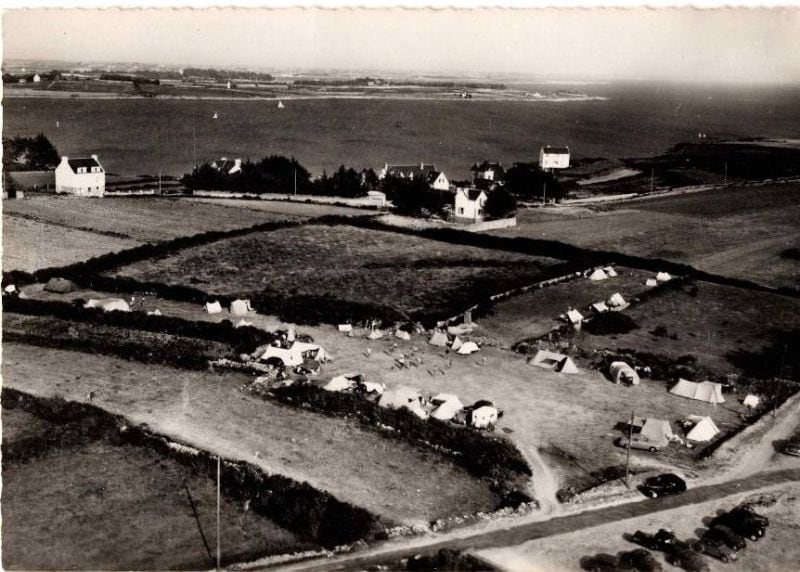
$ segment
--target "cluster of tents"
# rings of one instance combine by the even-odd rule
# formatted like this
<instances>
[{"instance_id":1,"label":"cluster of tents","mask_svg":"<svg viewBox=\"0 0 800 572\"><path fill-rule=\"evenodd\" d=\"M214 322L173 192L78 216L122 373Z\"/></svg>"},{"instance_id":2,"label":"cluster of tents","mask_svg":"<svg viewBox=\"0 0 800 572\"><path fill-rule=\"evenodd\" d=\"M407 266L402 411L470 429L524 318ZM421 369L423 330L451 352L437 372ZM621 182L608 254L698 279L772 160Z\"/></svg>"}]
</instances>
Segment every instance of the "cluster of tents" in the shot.
<instances>
[{"instance_id":1,"label":"cluster of tents","mask_svg":"<svg viewBox=\"0 0 800 572\"><path fill-rule=\"evenodd\" d=\"M324 348L315 343L292 340L282 345L272 344L261 346L254 351L251 357L256 360L281 367L305 367L312 371L317 371L320 364L328 361L329 357Z\"/></svg>"},{"instance_id":2,"label":"cluster of tents","mask_svg":"<svg viewBox=\"0 0 800 572\"><path fill-rule=\"evenodd\" d=\"M634 417L632 425L634 429L638 429L639 434L646 437L648 441L658 446L664 446L670 442L684 442L684 440L674 432L670 423L666 420L651 418ZM685 441L698 442L708 442L712 440L719 434L720 430L711 418L707 416L689 415L685 421L681 423L685 434Z\"/></svg>"},{"instance_id":3,"label":"cluster of tents","mask_svg":"<svg viewBox=\"0 0 800 572\"><path fill-rule=\"evenodd\" d=\"M594 281L601 281L610 278L618 276L618 274L612 266L606 266L608 267L598 268L592 271L588 276L589 280Z\"/></svg>"},{"instance_id":4,"label":"cluster of tents","mask_svg":"<svg viewBox=\"0 0 800 572\"><path fill-rule=\"evenodd\" d=\"M452 340L448 332L443 330L435 330L428 340L429 344L434 346L448 348L460 355L470 355L479 351L480 347L475 342L469 341L464 342L458 334L453 335Z\"/></svg>"},{"instance_id":5,"label":"cluster of tents","mask_svg":"<svg viewBox=\"0 0 800 572\"><path fill-rule=\"evenodd\" d=\"M602 313L610 311L621 311L630 305L618 291L606 300L594 303L590 308L597 313Z\"/></svg>"},{"instance_id":6,"label":"cluster of tents","mask_svg":"<svg viewBox=\"0 0 800 572\"><path fill-rule=\"evenodd\" d=\"M425 399L419 390L406 386L400 386L383 392L378 401L378 406L393 409L407 409L423 420L429 417L443 421L451 421L468 425L477 428L490 428L496 423L501 413L490 401L481 400L470 406L465 406L456 395L445 393L435 395L429 399Z\"/></svg>"},{"instance_id":7,"label":"cluster of tents","mask_svg":"<svg viewBox=\"0 0 800 572\"><path fill-rule=\"evenodd\" d=\"M673 278L669 273L661 271L657 273L655 277L646 279L645 285L649 287L653 287L659 285L657 284L669 281Z\"/></svg>"}]
</instances>

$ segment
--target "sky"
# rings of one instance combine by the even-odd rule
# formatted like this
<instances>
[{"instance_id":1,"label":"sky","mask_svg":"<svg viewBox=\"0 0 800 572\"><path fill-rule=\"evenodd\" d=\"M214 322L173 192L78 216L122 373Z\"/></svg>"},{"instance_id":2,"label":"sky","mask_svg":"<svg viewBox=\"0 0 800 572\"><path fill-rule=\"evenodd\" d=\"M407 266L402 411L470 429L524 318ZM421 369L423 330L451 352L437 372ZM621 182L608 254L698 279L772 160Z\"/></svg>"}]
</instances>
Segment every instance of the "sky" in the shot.
<instances>
[{"instance_id":1,"label":"sky","mask_svg":"<svg viewBox=\"0 0 800 572\"><path fill-rule=\"evenodd\" d=\"M147 62L181 66L238 67L287 69L392 70L410 72L529 74L556 79L637 79L745 83L800 83L800 7L764 9L537 9L344 9L296 8L289 9L15 10L3 13L3 59L53 59L71 61Z\"/></svg>"}]
</instances>

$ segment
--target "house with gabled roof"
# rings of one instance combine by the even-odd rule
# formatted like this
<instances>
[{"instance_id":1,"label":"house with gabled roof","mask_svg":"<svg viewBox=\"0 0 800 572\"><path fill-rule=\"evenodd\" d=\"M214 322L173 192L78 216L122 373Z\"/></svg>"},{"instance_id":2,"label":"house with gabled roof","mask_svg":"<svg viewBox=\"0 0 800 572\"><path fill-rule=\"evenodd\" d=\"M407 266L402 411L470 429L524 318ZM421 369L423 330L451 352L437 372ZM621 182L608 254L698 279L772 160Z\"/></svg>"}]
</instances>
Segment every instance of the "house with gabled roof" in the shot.
<instances>
[{"instance_id":1,"label":"house with gabled roof","mask_svg":"<svg viewBox=\"0 0 800 572\"><path fill-rule=\"evenodd\" d=\"M477 182L478 180L487 181L498 181L502 179L505 173L503 166L498 162L484 160L481 164L474 164L471 168L473 175L473 180Z\"/></svg>"},{"instance_id":2,"label":"house with gabled roof","mask_svg":"<svg viewBox=\"0 0 800 572\"><path fill-rule=\"evenodd\" d=\"M457 219L476 221L483 220L485 215L484 206L487 199L487 195L482 189L458 188L455 195L455 210L454 214Z\"/></svg>"},{"instance_id":3,"label":"house with gabled roof","mask_svg":"<svg viewBox=\"0 0 800 572\"><path fill-rule=\"evenodd\" d=\"M55 186L57 194L69 194L84 197L103 197L105 190L105 170L99 162L97 155L92 155L88 158L71 159L64 155L55 170Z\"/></svg>"},{"instance_id":4,"label":"house with gabled roof","mask_svg":"<svg viewBox=\"0 0 800 572\"><path fill-rule=\"evenodd\" d=\"M242 162L240 158L232 159L233 160L223 157L212 162L211 166L215 169L225 174L232 175L241 172L241 168Z\"/></svg>"},{"instance_id":5,"label":"house with gabled roof","mask_svg":"<svg viewBox=\"0 0 800 572\"><path fill-rule=\"evenodd\" d=\"M546 145L540 148L539 161L539 166L541 170L561 169L568 168L570 161L570 151L568 146L559 147Z\"/></svg>"},{"instance_id":6,"label":"house with gabled roof","mask_svg":"<svg viewBox=\"0 0 800 572\"><path fill-rule=\"evenodd\" d=\"M433 189L441 191L447 191L450 189L450 185L449 181L443 172L434 170L429 172L427 176L427 181L430 187Z\"/></svg>"}]
</instances>

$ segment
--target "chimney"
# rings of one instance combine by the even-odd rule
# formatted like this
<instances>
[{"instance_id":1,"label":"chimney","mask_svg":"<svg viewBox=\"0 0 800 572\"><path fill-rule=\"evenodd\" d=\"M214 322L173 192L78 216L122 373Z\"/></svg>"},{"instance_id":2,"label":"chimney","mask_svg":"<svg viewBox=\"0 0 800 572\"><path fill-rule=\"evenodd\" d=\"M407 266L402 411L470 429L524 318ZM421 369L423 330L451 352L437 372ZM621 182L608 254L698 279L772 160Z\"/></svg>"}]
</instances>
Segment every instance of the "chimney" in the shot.
<instances>
[{"instance_id":1,"label":"chimney","mask_svg":"<svg viewBox=\"0 0 800 572\"><path fill-rule=\"evenodd\" d=\"M96 154L92 154L91 156L92 160L93 158L94 160L99 162L98 155Z\"/></svg>"},{"instance_id":2,"label":"chimney","mask_svg":"<svg viewBox=\"0 0 800 572\"><path fill-rule=\"evenodd\" d=\"M61 164L63 165L68 163L68 156L62 156L60 165Z\"/></svg>"},{"instance_id":3,"label":"chimney","mask_svg":"<svg viewBox=\"0 0 800 572\"><path fill-rule=\"evenodd\" d=\"M235 163L235 167L241 167L241 164L242 162L240 158L236 158L234 161Z\"/></svg>"}]
</instances>

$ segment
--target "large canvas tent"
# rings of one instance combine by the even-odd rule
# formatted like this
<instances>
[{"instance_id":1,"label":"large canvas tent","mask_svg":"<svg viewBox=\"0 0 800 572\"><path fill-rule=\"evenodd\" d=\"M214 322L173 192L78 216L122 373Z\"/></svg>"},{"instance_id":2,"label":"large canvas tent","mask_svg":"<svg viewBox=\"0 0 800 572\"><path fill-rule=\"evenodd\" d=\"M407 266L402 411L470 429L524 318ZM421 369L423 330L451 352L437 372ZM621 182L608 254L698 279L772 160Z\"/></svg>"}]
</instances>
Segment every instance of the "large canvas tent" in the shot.
<instances>
[{"instance_id":1,"label":"large canvas tent","mask_svg":"<svg viewBox=\"0 0 800 572\"><path fill-rule=\"evenodd\" d=\"M381 338L384 337L384 333L377 329L373 329L375 330L371 330L367 336L368 339L372 340L376 340Z\"/></svg>"},{"instance_id":2,"label":"large canvas tent","mask_svg":"<svg viewBox=\"0 0 800 572\"><path fill-rule=\"evenodd\" d=\"M44 290L49 292L62 294L72 292L76 289L75 285L72 281L62 278L52 278L44 285Z\"/></svg>"},{"instance_id":3,"label":"large canvas tent","mask_svg":"<svg viewBox=\"0 0 800 572\"><path fill-rule=\"evenodd\" d=\"M416 389L405 386L399 386L392 389L386 390L381 396L378 402L378 406L390 409L407 409L419 417L424 419L429 416L422 406L422 398L420 392Z\"/></svg>"},{"instance_id":4,"label":"large canvas tent","mask_svg":"<svg viewBox=\"0 0 800 572\"><path fill-rule=\"evenodd\" d=\"M649 441L661 446L665 445L673 436L673 432L669 422L665 420L647 418L644 422L641 429L640 434L646 437Z\"/></svg>"},{"instance_id":5,"label":"large canvas tent","mask_svg":"<svg viewBox=\"0 0 800 572\"><path fill-rule=\"evenodd\" d=\"M624 383L630 385L638 385L640 382L640 378L637 372L629 365L626 362L618 361L610 363L609 372L612 380L617 384Z\"/></svg>"},{"instance_id":6,"label":"large canvas tent","mask_svg":"<svg viewBox=\"0 0 800 572\"><path fill-rule=\"evenodd\" d=\"M447 334L442 331L435 331L429 339L429 344L440 347L446 347L448 344L448 338Z\"/></svg>"},{"instance_id":7,"label":"large canvas tent","mask_svg":"<svg viewBox=\"0 0 800 572\"><path fill-rule=\"evenodd\" d=\"M566 374L575 374L580 372L577 367L569 356L546 350L539 350L532 358L528 360L528 364Z\"/></svg>"},{"instance_id":8,"label":"large canvas tent","mask_svg":"<svg viewBox=\"0 0 800 572\"><path fill-rule=\"evenodd\" d=\"M325 391L339 392L348 390L354 388L362 379L362 375L358 373L347 373L332 378L323 388Z\"/></svg>"},{"instance_id":9,"label":"large canvas tent","mask_svg":"<svg viewBox=\"0 0 800 572\"><path fill-rule=\"evenodd\" d=\"M250 300L239 299L232 301L230 308L230 313L237 316L243 316L247 314L252 311Z\"/></svg>"},{"instance_id":10,"label":"large canvas tent","mask_svg":"<svg viewBox=\"0 0 800 572\"><path fill-rule=\"evenodd\" d=\"M431 413L431 417L441 420L450 420L454 418L458 412L462 410L464 406L457 396L450 394L442 393L432 397L431 402L435 408Z\"/></svg>"},{"instance_id":11,"label":"large canvas tent","mask_svg":"<svg viewBox=\"0 0 800 572\"><path fill-rule=\"evenodd\" d=\"M607 305L612 308L619 309L624 308L628 304L619 292L612 295L607 301Z\"/></svg>"},{"instance_id":12,"label":"large canvas tent","mask_svg":"<svg viewBox=\"0 0 800 572\"><path fill-rule=\"evenodd\" d=\"M694 423L693 428L689 431L686 437L689 440L699 442L706 442L712 440L720 431L719 429L710 417L706 416L692 416L688 419Z\"/></svg>"},{"instance_id":13,"label":"large canvas tent","mask_svg":"<svg viewBox=\"0 0 800 572\"><path fill-rule=\"evenodd\" d=\"M101 308L104 312L119 311L130 312L130 307L126 301L119 298L108 298L106 299L91 299L84 304L84 308Z\"/></svg>"},{"instance_id":14,"label":"large canvas tent","mask_svg":"<svg viewBox=\"0 0 800 572\"><path fill-rule=\"evenodd\" d=\"M722 388L721 384L706 381L698 383L682 379L680 379L670 391L671 394L715 404L724 402L725 400L722 394Z\"/></svg>"}]
</instances>

